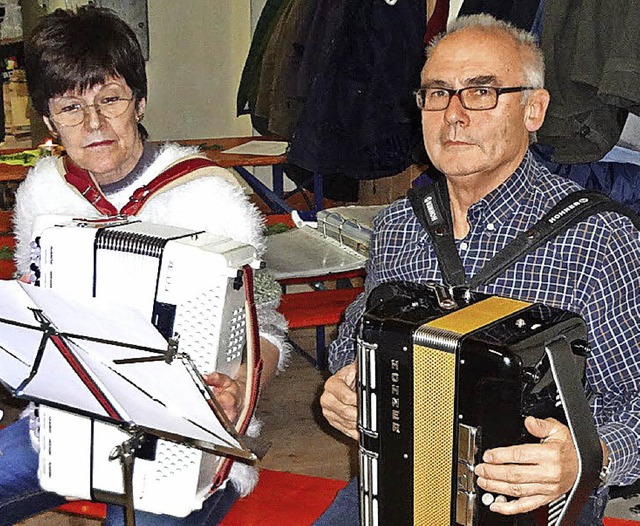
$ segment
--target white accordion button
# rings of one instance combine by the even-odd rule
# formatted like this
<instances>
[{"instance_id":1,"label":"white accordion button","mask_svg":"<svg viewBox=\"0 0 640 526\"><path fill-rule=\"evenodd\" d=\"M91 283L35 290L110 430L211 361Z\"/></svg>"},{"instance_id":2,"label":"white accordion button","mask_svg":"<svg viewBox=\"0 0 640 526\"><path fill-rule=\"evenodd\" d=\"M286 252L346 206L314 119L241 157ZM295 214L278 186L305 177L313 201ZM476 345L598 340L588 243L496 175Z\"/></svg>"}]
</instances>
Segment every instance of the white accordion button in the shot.
<instances>
[{"instance_id":1,"label":"white accordion button","mask_svg":"<svg viewBox=\"0 0 640 526\"><path fill-rule=\"evenodd\" d=\"M482 502L485 506L489 506L495 501L494 496L490 493L484 493L482 496Z\"/></svg>"}]
</instances>

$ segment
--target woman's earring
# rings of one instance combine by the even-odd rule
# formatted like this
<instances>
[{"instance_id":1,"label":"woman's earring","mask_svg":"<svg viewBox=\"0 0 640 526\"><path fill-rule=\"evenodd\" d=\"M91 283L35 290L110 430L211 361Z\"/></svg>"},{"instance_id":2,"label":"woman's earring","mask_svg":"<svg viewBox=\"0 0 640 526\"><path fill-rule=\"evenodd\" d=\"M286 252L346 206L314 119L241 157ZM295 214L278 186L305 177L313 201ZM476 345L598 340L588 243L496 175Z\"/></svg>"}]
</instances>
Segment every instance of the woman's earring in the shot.
<instances>
[{"instance_id":1,"label":"woman's earring","mask_svg":"<svg viewBox=\"0 0 640 526\"><path fill-rule=\"evenodd\" d=\"M137 119L136 119L138 123L142 121L144 117L144 113L142 113L137 115Z\"/></svg>"}]
</instances>

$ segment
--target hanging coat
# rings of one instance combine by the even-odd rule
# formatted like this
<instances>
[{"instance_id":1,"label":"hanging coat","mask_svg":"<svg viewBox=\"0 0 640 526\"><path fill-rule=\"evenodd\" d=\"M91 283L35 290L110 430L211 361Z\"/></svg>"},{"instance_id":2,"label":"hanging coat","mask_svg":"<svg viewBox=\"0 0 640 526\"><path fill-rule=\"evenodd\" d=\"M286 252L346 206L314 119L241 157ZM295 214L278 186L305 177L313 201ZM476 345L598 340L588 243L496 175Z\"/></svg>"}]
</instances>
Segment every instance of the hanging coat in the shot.
<instances>
[{"instance_id":1,"label":"hanging coat","mask_svg":"<svg viewBox=\"0 0 640 526\"><path fill-rule=\"evenodd\" d=\"M394 3L383 0L318 0L314 19L310 27L300 78L310 83L303 110L294 132L289 154L289 161L310 171L326 173L342 172L348 177L370 179L397 174L412 163L411 153L416 142L421 142L420 113L414 101L413 90L419 87L421 69L424 62L424 37L426 26L426 2L422 0L400 0ZM323 47L317 46L313 42L323 42Z\"/></svg>"}]
</instances>

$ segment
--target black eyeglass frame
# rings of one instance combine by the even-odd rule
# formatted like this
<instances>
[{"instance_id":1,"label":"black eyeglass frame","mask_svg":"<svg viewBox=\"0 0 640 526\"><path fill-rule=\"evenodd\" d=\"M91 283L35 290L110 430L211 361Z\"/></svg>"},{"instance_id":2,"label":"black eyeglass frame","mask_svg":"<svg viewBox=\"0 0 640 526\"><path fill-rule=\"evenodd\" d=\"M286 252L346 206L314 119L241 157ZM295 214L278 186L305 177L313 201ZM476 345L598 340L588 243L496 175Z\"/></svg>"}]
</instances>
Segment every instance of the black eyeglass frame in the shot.
<instances>
[{"instance_id":1,"label":"black eyeglass frame","mask_svg":"<svg viewBox=\"0 0 640 526\"><path fill-rule=\"evenodd\" d=\"M494 109L498 106L499 96L505 93L514 93L538 89L530 86L505 87L483 86L472 86L456 89L452 89L441 87L432 86L430 87L422 87L414 91L416 103L419 109L423 111L443 111L448 108L452 98L457 95L463 108L472 111L485 111ZM496 94L495 103L493 106L485 108L470 108L466 106L460 93L466 91L475 89L486 89L493 90ZM449 96L445 107L440 109L427 109L420 105L419 100L419 94L423 93L422 99L425 100L424 93L430 89L437 89L447 92Z\"/></svg>"}]
</instances>

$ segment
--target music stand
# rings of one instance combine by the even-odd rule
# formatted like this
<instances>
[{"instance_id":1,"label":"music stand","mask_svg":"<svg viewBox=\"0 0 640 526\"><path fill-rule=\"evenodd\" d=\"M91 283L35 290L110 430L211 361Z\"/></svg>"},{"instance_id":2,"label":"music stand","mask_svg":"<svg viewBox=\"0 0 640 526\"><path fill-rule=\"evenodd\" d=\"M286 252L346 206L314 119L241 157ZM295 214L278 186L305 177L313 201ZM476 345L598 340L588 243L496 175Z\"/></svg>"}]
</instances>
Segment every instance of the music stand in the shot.
<instances>
[{"instance_id":1,"label":"music stand","mask_svg":"<svg viewBox=\"0 0 640 526\"><path fill-rule=\"evenodd\" d=\"M119 459L122 467L127 524L135 525L133 505L133 470L136 451L141 448L148 435L187 445L218 455L232 456L250 461L257 460L218 405L212 392L187 355L180 353L178 341L166 341L151 323L135 310L94 299L71 299L62 297L51 289L42 289L14 281L0 281L0 380L14 396L120 426L129 438L113 450L111 460Z\"/></svg>"}]
</instances>

